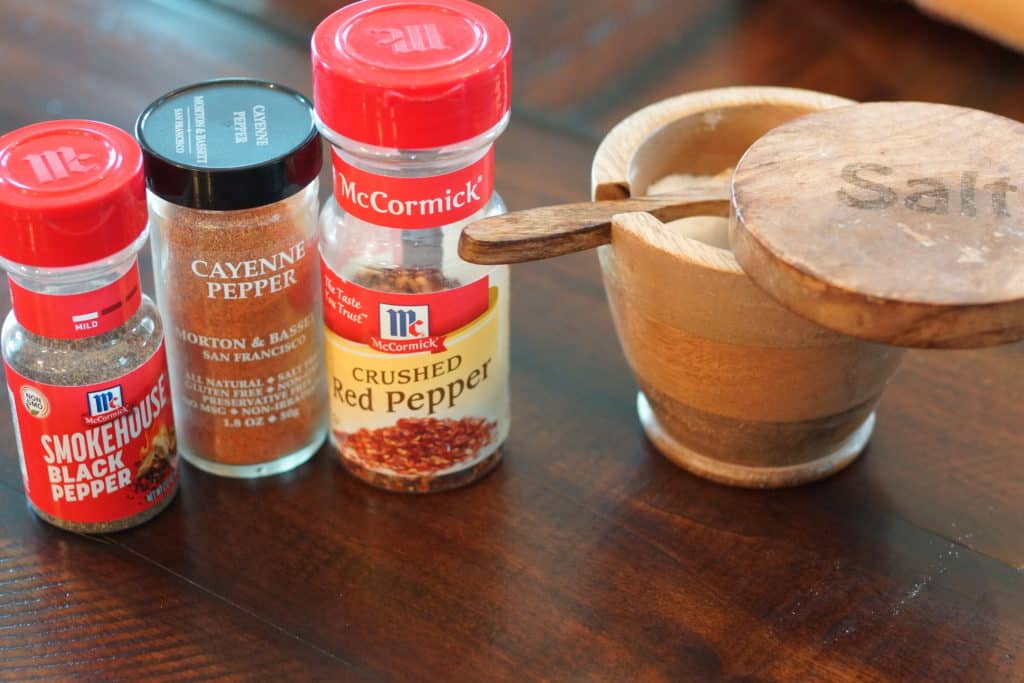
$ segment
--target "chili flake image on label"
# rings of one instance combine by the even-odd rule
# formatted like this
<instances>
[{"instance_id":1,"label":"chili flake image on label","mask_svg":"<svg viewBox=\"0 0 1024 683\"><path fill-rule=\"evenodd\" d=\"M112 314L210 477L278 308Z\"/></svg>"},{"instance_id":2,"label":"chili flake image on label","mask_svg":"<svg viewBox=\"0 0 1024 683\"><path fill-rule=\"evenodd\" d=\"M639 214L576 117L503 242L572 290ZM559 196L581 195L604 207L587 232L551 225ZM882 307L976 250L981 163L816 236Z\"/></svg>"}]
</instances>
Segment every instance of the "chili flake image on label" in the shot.
<instances>
[{"instance_id":1,"label":"chili flake image on label","mask_svg":"<svg viewBox=\"0 0 1024 683\"><path fill-rule=\"evenodd\" d=\"M42 513L63 520L82 523L105 523L127 518L154 506L173 492L179 468L163 345L146 363L124 377L97 384L73 387L47 385L29 380L5 365L22 458L22 471L28 500Z\"/></svg>"},{"instance_id":2,"label":"chili flake image on label","mask_svg":"<svg viewBox=\"0 0 1024 683\"><path fill-rule=\"evenodd\" d=\"M494 440L496 422L480 418L445 419L431 418L402 418L393 426L371 430L365 429L344 437L340 444L344 455L370 469L383 469L399 475L429 475L451 468L471 459Z\"/></svg>"},{"instance_id":3,"label":"chili flake image on label","mask_svg":"<svg viewBox=\"0 0 1024 683\"><path fill-rule=\"evenodd\" d=\"M470 480L497 462L497 448L508 433L508 398L504 388L508 370L507 305L487 276L466 285L419 294L399 293L370 289L336 276L324 263L323 271L332 437L345 467L370 483L393 490L426 491L449 486L455 478Z\"/></svg>"}]
</instances>

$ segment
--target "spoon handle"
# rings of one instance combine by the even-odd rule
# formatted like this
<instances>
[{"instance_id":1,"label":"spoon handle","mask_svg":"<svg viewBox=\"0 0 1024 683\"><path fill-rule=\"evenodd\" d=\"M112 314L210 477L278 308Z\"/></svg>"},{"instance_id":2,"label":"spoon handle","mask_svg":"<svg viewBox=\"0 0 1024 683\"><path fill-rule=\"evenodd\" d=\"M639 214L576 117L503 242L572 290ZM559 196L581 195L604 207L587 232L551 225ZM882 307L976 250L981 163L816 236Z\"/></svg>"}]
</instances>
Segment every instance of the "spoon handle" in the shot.
<instances>
[{"instance_id":1,"label":"spoon handle","mask_svg":"<svg viewBox=\"0 0 1024 683\"><path fill-rule=\"evenodd\" d=\"M488 265L514 263L543 259L589 249L611 242L611 218L620 213L647 212L664 222L697 215L728 215L729 181L708 181L694 184L684 190L667 195L556 205L536 208L485 218L469 224L462 232L459 245L459 256L468 262Z\"/></svg>"}]
</instances>

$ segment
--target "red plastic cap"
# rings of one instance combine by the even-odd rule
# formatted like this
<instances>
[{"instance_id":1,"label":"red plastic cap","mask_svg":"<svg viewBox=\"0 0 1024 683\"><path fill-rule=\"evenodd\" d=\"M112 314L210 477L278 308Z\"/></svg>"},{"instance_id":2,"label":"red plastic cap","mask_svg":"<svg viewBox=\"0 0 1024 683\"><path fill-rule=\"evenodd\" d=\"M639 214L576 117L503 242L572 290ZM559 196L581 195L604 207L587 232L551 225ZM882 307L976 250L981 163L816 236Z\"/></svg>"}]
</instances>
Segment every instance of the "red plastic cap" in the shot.
<instances>
[{"instance_id":1,"label":"red plastic cap","mask_svg":"<svg viewBox=\"0 0 1024 683\"><path fill-rule=\"evenodd\" d=\"M62 267L80 265L105 258L129 246L145 229L147 218L141 149L129 134L111 125L85 120L60 120L29 125L0 137L0 257L22 264L37 267Z\"/></svg>"},{"instance_id":2,"label":"red plastic cap","mask_svg":"<svg viewBox=\"0 0 1024 683\"><path fill-rule=\"evenodd\" d=\"M433 0L429 3L404 0L363 0L347 6L327 17L313 33L312 48L314 104L319 118L330 129L350 139L377 146L410 149L434 148L463 141L484 133L501 121L510 108L511 36L505 23L491 11L465 0Z\"/></svg>"}]
</instances>

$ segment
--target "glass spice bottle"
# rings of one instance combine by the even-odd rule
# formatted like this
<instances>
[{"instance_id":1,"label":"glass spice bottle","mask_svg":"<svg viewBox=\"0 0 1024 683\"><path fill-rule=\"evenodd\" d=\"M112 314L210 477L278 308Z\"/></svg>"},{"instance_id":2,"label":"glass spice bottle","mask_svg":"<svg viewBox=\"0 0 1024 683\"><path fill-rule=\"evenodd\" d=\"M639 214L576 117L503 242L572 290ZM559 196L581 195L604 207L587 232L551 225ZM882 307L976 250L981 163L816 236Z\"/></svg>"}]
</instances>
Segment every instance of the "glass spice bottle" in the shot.
<instances>
[{"instance_id":1,"label":"glass spice bottle","mask_svg":"<svg viewBox=\"0 0 1024 683\"><path fill-rule=\"evenodd\" d=\"M509 329L508 268L471 265L457 257L460 230L473 219L505 212L503 201L493 191L493 143L508 124L511 40L507 26L492 12L464 0L441 0L430 3L362 0L333 13L316 28L312 43L314 100L321 132L333 146L334 195L321 213L321 249L331 437L347 470L375 486L395 491L424 492L454 488L480 479L498 463L509 428Z\"/></svg>"},{"instance_id":2,"label":"glass spice bottle","mask_svg":"<svg viewBox=\"0 0 1024 683\"><path fill-rule=\"evenodd\" d=\"M178 487L178 465L161 320L152 301L141 292L137 253L146 241L146 212L141 150L129 134L106 124L76 119L30 125L0 138L0 264L8 274L13 308L2 329L3 357L28 505L43 519L59 527L83 533L112 532L141 524L168 506Z\"/></svg>"},{"instance_id":3,"label":"glass spice bottle","mask_svg":"<svg viewBox=\"0 0 1024 683\"><path fill-rule=\"evenodd\" d=\"M287 471L307 461L322 444L327 430L317 246L318 181L323 152L308 99L280 85L248 79L223 79L191 85L164 95L142 112L136 131L145 155L157 297L168 326L168 355L182 456L201 469L229 477L256 477Z\"/></svg>"}]
</instances>

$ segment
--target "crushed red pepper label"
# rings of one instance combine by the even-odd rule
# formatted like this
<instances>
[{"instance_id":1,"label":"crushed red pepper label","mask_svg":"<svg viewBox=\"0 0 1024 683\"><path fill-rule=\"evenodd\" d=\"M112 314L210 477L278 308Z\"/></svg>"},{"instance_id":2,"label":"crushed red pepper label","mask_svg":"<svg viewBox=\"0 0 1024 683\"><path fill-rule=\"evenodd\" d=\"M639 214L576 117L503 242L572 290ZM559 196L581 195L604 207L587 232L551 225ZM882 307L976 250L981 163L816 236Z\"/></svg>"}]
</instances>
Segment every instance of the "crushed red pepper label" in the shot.
<instances>
[{"instance_id":1,"label":"crushed red pepper label","mask_svg":"<svg viewBox=\"0 0 1024 683\"><path fill-rule=\"evenodd\" d=\"M90 385L69 387L49 385L29 380L5 364L8 387L16 421L25 487L29 499L40 511L65 521L84 523L116 522L155 506L174 491L178 462L163 343L146 363L121 378Z\"/></svg>"},{"instance_id":2,"label":"crushed red pepper label","mask_svg":"<svg viewBox=\"0 0 1024 683\"><path fill-rule=\"evenodd\" d=\"M502 287L487 276L463 286L416 294L379 291L358 285L336 275L325 262L323 268L326 350L330 396L332 437L342 457L362 470L394 477L428 477L451 474L466 469L487 458L504 439L508 429L508 357L507 302L501 295Z\"/></svg>"},{"instance_id":3,"label":"crushed red pepper label","mask_svg":"<svg viewBox=\"0 0 1024 683\"><path fill-rule=\"evenodd\" d=\"M464 326L486 313L489 303L489 285L486 277L461 287L422 294L410 294L378 291L364 287L339 277L323 262L321 268L324 298L324 322L331 331L343 338L367 345L379 352L397 354L423 352L439 353L445 351L445 336Z\"/></svg>"}]
</instances>

